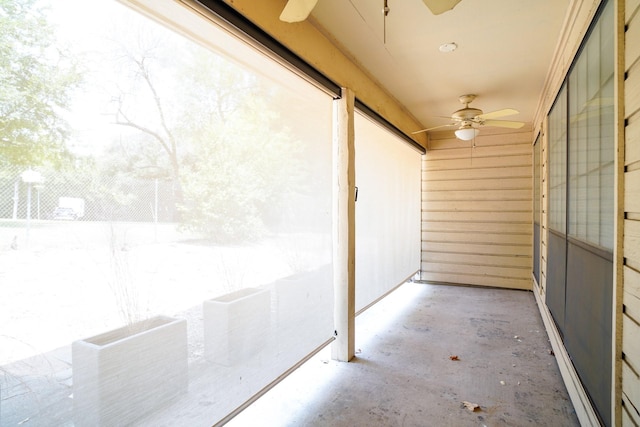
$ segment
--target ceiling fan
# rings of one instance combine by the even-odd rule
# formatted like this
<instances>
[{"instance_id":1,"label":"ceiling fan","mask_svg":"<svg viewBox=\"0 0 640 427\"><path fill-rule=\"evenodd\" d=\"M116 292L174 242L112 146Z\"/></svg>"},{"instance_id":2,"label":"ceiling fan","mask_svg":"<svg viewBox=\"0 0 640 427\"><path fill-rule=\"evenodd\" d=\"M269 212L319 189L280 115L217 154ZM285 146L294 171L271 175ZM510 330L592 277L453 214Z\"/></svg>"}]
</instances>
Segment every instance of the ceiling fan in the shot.
<instances>
[{"instance_id":1,"label":"ceiling fan","mask_svg":"<svg viewBox=\"0 0 640 427\"><path fill-rule=\"evenodd\" d=\"M413 134L424 132L447 127L455 127L459 128L455 132L457 138L464 140L470 140L479 134L478 127L488 126L517 129L522 127L526 123L517 121L495 120L496 119L502 117L518 114L519 111L509 108L486 113L479 109L468 106L476 97L476 95L470 94L459 96L459 101L465 107L452 113L450 123L413 132Z\"/></svg>"},{"instance_id":2,"label":"ceiling fan","mask_svg":"<svg viewBox=\"0 0 640 427\"><path fill-rule=\"evenodd\" d=\"M281 13L279 19L282 21L291 23L305 21L317 3L318 0L288 0L288 1ZM424 3L434 15L438 15L454 8L461 0L423 0Z\"/></svg>"}]
</instances>

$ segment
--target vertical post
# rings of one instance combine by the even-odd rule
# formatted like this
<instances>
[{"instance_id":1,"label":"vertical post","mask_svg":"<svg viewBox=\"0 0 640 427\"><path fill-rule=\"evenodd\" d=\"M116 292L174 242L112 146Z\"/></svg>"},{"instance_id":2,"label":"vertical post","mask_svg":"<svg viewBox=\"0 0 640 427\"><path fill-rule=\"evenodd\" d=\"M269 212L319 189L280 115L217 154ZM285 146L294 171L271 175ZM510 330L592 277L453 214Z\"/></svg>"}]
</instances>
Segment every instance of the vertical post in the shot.
<instances>
[{"instance_id":1,"label":"vertical post","mask_svg":"<svg viewBox=\"0 0 640 427\"><path fill-rule=\"evenodd\" d=\"M158 178L155 178L154 199L154 241L157 242L158 238L157 234L158 216Z\"/></svg>"},{"instance_id":2,"label":"vertical post","mask_svg":"<svg viewBox=\"0 0 640 427\"><path fill-rule=\"evenodd\" d=\"M36 186L37 196L37 219L39 220L41 219L40 210L40 190L41 186L39 185Z\"/></svg>"},{"instance_id":3,"label":"vertical post","mask_svg":"<svg viewBox=\"0 0 640 427\"><path fill-rule=\"evenodd\" d=\"M12 219L15 220L17 219L17 215L19 198L19 179L16 179L14 186L13 207Z\"/></svg>"},{"instance_id":4,"label":"vertical post","mask_svg":"<svg viewBox=\"0 0 640 427\"><path fill-rule=\"evenodd\" d=\"M334 224L333 236L334 246L333 253L334 279L334 320L336 331L336 339L332 346L332 359L340 361L348 361L352 359L355 353L355 161L354 138L354 94L352 90L343 88L341 98L334 101L334 130L333 134L334 172L333 198Z\"/></svg>"},{"instance_id":5,"label":"vertical post","mask_svg":"<svg viewBox=\"0 0 640 427\"><path fill-rule=\"evenodd\" d=\"M157 225L158 219L158 178L155 178L154 187L154 221Z\"/></svg>"},{"instance_id":6,"label":"vertical post","mask_svg":"<svg viewBox=\"0 0 640 427\"><path fill-rule=\"evenodd\" d=\"M22 181L27 184L27 216L26 239L26 245L28 248L29 242L29 237L31 218L31 208L32 202L31 197L33 184L37 184L42 182L42 176L36 171L29 169L21 174Z\"/></svg>"},{"instance_id":7,"label":"vertical post","mask_svg":"<svg viewBox=\"0 0 640 427\"><path fill-rule=\"evenodd\" d=\"M614 201L614 242L613 257L612 332L612 352L611 415L610 424L616 426L624 423L622 403L623 330L624 270L625 261L624 238L625 213L626 209L624 204L625 186L625 126L626 122L625 99L625 41L626 21L625 2L617 0L614 4L614 50L615 54L614 79L614 113L616 126L614 132L616 155L614 159L614 177L615 182Z\"/></svg>"},{"instance_id":8,"label":"vertical post","mask_svg":"<svg viewBox=\"0 0 640 427\"><path fill-rule=\"evenodd\" d=\"M26 243L27 248L29 245L29 238L31 218L31 203L32 183L28 181L27 186L27 214Z\"/></svg>"}]
</instances>

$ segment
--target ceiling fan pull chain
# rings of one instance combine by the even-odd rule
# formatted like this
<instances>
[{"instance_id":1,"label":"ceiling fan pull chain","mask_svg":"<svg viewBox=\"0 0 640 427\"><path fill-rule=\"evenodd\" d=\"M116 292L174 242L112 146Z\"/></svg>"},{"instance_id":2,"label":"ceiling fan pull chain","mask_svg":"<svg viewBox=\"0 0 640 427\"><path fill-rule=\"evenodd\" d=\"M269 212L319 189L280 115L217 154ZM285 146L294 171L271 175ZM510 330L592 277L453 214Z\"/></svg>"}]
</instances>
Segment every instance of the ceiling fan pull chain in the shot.
<instances>
[{"instance_id":1,"label":"ceiling fan pull chain","mask_svg":"<svg viewBox=\"0 0 640 427\"><path fill-rule=\"evenodd\" d=\"M382 11L383 15L383 44L386 44L386 18L390 12L390 8L388 6L388 0L383 0L383 7Z\"/></svg>"}]
</instances>

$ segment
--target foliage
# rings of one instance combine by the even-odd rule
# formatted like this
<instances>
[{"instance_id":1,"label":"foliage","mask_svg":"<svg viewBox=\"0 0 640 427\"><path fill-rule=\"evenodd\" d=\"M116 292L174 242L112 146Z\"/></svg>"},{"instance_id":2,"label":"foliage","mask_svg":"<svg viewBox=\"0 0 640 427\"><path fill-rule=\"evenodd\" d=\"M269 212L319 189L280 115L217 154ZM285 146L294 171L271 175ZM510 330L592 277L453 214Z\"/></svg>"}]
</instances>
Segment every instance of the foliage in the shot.
<instances>
[{"instance_id":1,"label":"foliage","mask_svg":"<svg viewBox=\"0 0 640 427\"><path fill-rule=\"evenodd\" d=\"M87 203L86 220L151 220L160 207L164 219L179 220L183 227L220 242L238 241L265 232L274 218L288 209L283 195L300 191L292 186L301 180L300 144L281 120L280 114L291 106L271 82L220 57L215 53L132 14L114 19L115 30L99 34L96 52L78 53L79 44L74 55L63 53L55 39L54 30L46 21L45 10L38 8L35 0L0 0L0 164L5 162L18 172L26 167L36 167L45 177L44 206L50 210L61 196L82 197ZM86 83L76 99L90 100L91 113L102 114L106 105L118 132L111 129L103 135L93 134L84 140L71 140L72 133L63 118L67 107L71 106L71 94L81 85L79 64L90 66L89 57L100 69L84 69ZM0 177L7 204L6 215L10 214L16 174ZM88 117L89 111L73 111ZM181 215L175 216L177 206Z\"/></svg>"},{"instance_id":2,"label":"foliage","mask_svg":"<svg viewBox=\"0 0 640 427\"><path fill-rule=\"evenodd\" d=\"M122 82L118 93L114 93L116 123L131 130L124 139L115 141L102 159L114 176L139 178L159 176L172 179L179 192L173 198L181 214L179 218L183 228L203 233L207 237L223 243L245 239L265 231L265 217L278 202L278 197L296 177L296 154L300 145L294 143L285 127L278 123L279 116L271 104L280 96L267 82L207 50L186 40L172 39L150 29L132 35L135 39L117 43L118 53L113 54L130 81Z\"/></svg>"},{"instance_id":3,"label":"foliage","mask_svg":"<svg viewBox=\"0 0 640 427\"><path fill-rule=\"evenodd\" d=\"M265 219L268 213L279 204L281 195L289 189L299 174L295 160L299 147L279 121L279 117L272 107L278 97L277 93L267 90L267 86L254 76L211 54L204 55L196 53L192 63L192 69L183 74L188 77L187 88L192 88L185 113L185 126L189 131L184 134L192 156L184 161L182 180L185 193L185 203L182 207L184 224L189 229L198 231L219 242L239 241L258 236L266 231Z\"/></svg>"},{"instance_id":4,"label":"foliage","mask_svg":"<svg viewBox=\"0 0 640 427\"><path fill-rule=\"evenodd\" d=\"M71 92L80 82L81 77L74 59L67 56L55 43L53 30L47 21L43 9L38 7L35 0L0 0L0 165L7 164L35 166L46 163L59 163L67 154L64 143L69 131L61 112L69 106Z\"/></svg>"}]
</instances>

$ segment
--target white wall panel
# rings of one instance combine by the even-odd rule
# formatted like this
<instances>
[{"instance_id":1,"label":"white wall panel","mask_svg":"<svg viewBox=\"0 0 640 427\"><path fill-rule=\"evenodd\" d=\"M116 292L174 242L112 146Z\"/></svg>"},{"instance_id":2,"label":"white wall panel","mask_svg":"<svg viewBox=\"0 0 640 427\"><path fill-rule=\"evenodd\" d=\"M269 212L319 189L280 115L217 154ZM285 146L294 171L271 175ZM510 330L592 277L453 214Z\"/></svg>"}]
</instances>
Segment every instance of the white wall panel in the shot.
<instances>
[{"instance_id":1,"label":"white wall panel","mask_svg":"<svg viewBox=\"0 0 640 427\"><path fill-rule=\"evenodd\" d=\"M403 141L361 114L355 114L355 140L356 184L358 191L356 206L356 312L361 310L403 282L420 269L420 178L421 154Z\"/></svg>"}]
</instances>

